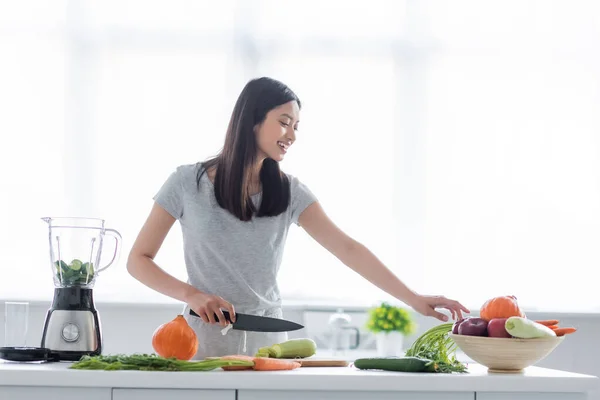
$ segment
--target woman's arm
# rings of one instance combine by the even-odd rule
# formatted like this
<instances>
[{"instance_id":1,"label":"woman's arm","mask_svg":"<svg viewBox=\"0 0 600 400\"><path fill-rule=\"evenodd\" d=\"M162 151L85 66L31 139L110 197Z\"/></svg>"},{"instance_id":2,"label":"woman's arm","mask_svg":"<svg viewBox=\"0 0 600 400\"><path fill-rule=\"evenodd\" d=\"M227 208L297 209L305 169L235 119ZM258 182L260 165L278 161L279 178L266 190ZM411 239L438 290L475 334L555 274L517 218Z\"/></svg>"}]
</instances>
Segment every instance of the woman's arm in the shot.
<instances>
[{"instance_id":1,"label":"woman's arm","mask_svg":"<svg viewBox=\"0 0 600 400\"><path fill-rule=\"evenodd\" d=\"M448 320L445 315L434 309L438 307L448 309L454 318L462 318L462 311L469 312L469 310L456 301L447 299L443 296L426 296L420 295L409 288L382 263L369 249L346 234L334 224L326 214L319 203L315 202L305 209L299 217L299 223L306 231L312 237L347 266L381 289L405 303L423 315L435 317L443 321Z\"/></svg>"},{"instance_id":2,"label":"woman's arm","mask_svg":"<svg viewBox=\"0 0 600 400\"><path fill-rule=\"evenodd\" d=\"M178 279L167 273L156 264L154 259L169 231L176 219L155 202L147 219L133 245L127 261L127 270L135 278L152 289L165 295L186 303L206 322L212 323L219 322L224 326L226 320L220 308L228 309L234 322L235 315L233 306L220 297L207 294L200 291L189 284ZM215 313L219 317L217 322L214 317Z\"/></svg>"},{"instance_id":3,"label":"woman's arm","mask_svg":"<svg viewBox=\"0 0 600 400\"><path fill-rule=\"evenodd\" d=\"M172 276L159 267L154 261L154 259L169 231L175 222L174 218L155 202L145 223L142 227L131 249L127 262L127 270L133 277L152 289L172 298L185 302L188 295L192 293L194 288L190 285Z\"/></svg>"}]
</instances>

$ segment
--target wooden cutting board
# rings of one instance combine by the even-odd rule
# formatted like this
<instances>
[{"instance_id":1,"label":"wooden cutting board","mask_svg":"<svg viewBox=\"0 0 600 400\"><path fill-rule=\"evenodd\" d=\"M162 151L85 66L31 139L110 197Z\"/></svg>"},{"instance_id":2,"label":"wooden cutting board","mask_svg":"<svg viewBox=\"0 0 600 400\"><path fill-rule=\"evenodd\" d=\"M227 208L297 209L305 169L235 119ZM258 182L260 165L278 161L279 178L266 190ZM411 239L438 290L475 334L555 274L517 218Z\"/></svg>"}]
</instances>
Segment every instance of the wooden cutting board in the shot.
<instances>
[{"instance_id":1,"label":"wooden cutting board","mask_svg":"<svg viewBox=\"0 0 600 400\"><path fill-rule=\"evenodd\" d=\"M300 363L302 367L346 367L350 365L349 361L341 359L312 358L307 358L305 359L284 359L286 360L295 361ZM206 357L206 360L212 360L217 359L220 357Z\"/></svg>"},{"instance_id":2,"label":"wooden cutting board","mask_svg":"<svg viewBox=\"0 0 600 400\"><path fill-rule=\"evenodd\" d=\"M346 367L350 364L347 360L333 359L307 359L303 360L302 359L298 360L294 360L301 363L301 367Z\"/></svg>"}]
</instances>

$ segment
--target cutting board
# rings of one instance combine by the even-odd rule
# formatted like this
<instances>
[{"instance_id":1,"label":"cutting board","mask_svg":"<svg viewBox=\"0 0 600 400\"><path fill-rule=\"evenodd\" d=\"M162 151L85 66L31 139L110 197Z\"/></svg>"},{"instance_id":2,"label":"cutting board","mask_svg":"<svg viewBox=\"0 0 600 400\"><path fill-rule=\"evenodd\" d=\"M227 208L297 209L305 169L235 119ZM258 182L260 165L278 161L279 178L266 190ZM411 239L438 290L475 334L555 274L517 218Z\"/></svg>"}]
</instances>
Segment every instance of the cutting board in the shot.
<instances>
[{"instance_id":1,"label":"cutting board","mask_svg":"<svg viewBox=\"0 0 600 400\"><path fill-rule=\"evenodd\" d=\"M299 359L293 360L301 363L301 367L347 367L350 363L346 360L340 359L310 358L305 359Z\"/></svg>"},{"instance_id":2,"label":"cutting board","mask_svg":"<svg viewBox=\"0 0 600 400\"><path fill-rule=\"evenodd\" d=\"M286 360L295 361L300 363L302 367L346 367L350 365L349 361L341 359L314 358L312 356L311 358L301 359L284 359ZM206 360L217 359L219 357L207 357Z\"/></svg>"}]
</instances>

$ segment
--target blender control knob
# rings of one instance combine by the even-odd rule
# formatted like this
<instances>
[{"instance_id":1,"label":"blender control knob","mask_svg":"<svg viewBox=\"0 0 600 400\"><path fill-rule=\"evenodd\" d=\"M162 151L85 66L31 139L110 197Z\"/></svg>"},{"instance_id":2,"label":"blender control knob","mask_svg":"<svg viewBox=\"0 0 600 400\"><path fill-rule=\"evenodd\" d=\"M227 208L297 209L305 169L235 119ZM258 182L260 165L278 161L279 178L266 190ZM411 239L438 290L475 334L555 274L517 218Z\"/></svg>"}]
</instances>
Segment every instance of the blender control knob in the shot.
<instances>
[{"instance_id":1,"label":"blender control knob","mask_svg":"<svg viewBox=\"0 0 600 400\"><path fill-rule=\"evenodd\" d=\"M64 340L68 342L72 342L76 341L79 337L79 329L76 324L70 323L68 323L63 327L62 332L62 336Z\"/></svg>"}]
</instances>

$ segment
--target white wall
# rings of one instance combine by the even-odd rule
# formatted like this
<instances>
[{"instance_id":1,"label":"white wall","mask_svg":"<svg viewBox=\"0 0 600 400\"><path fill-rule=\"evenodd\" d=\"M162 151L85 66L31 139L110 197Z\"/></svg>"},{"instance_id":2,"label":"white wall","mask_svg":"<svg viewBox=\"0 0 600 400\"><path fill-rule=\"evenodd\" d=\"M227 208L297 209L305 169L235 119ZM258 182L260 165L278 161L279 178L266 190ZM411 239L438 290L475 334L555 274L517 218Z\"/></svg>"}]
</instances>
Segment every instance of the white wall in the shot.
<instances>
[{"instance_id":1,"label":"white wall","mask_svg":"<svg viewBox=\"0 0 600 400\"><path fill-rule=\"evenodd\" d=\"M176 314L182 311L182 306L175 304L122 304L98 303L96 306L100 314L104 339L104 353L152 353L151 339L154 330L161 324L174 318ZM528 313L528 318L539 319L559 319L562 326L575 326L579 331L570 336L549 356L537 364L538 366L600 376L600 349L598 341L600 337L600 314L566 314ZM305 324L305 329L290 333L289 337L310 337L316 340L322 352L326 350L323 346L323 337L326 332L328 318L335 309L326 307L289 306L284 309L284 318ZM46 311L51 302L30 302L27 346L39 346ZM374 339L364 329L366 314L363 309L355 307L344 310L352 316L353 324L361 329L361 349L374 349ZM435 319L417 316L416 321L419 327L415 334L405 339L405 347L409 346L418 335L438 323ZM589 400L600 400L600 390L592 395ZM4 328L0 332L0 343L4 344ZM4 306L0 310L0 320L4 321Z\"/></svg>"}]
</instances>

